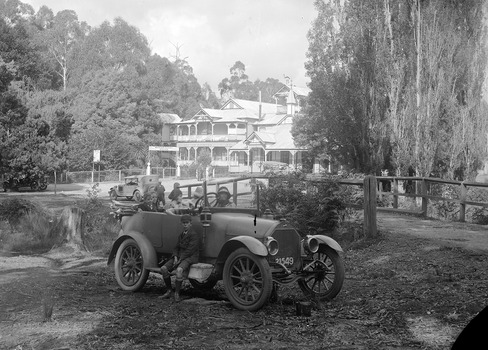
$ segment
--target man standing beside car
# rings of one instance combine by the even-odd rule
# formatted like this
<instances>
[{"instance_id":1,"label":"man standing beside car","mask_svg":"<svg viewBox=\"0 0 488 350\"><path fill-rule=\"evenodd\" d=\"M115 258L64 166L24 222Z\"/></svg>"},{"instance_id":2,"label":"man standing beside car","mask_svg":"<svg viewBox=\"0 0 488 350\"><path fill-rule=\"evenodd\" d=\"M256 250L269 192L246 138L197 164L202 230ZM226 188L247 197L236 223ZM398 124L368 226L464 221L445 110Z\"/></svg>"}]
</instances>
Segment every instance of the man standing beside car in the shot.
<instances>
[{"instance_id":1,"label":"man standing beside car","mask_svg":"<svg viewBox=\"0 0 488 350\"><path fill-rule=\"evenodd\" d=\"M159 182L157 186L156 185L157 201L157 207L163 209L166 203L165 200L165 188L162 184L162 182L160 179Z\"/></svg>"},{"instance_id":2,"label":"man standing beside car","mask_svg":"<svg viewBox=\"0 0 488 350\"><path fill-rule=\"evenodd\" d=\"M201 235L192 229L191 216L187 214L181 216L181 223L183 227L183 232L179 235L177 243L173 251L172 257L161 267L161 271L167 290L162 296L163 300L169 298L173 292L171 283L170 272L176 269L176 275L174 297L176 302L180 302L180 291L184 274L188 272L191 264L198 263L201 239Z\"/></svg>"}]
</instances>

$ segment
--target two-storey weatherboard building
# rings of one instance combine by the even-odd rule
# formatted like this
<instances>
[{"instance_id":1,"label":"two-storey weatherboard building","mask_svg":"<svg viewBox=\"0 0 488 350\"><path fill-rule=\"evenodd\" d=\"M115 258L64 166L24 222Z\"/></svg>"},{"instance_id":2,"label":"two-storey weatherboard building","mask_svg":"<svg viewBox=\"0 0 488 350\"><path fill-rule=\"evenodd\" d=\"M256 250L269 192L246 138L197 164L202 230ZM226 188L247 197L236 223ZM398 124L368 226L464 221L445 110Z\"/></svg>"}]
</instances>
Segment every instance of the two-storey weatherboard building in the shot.
<instances>
[{"instance_id":1,"label":"two-storey weatherboard building","mask_svg":"<svg viewBox=\"0 0 488 350\"><path fill-rule=\"evenodd\" d=\"M223 168L230 173L253 173L262 171L264 162L269 161L285 163L294 168L301 168L304 155L308 150L296 145L291 134L292 121L294 116L301 111L309 91L307 88L298 88L291 85L283 88L274 95L276 103L265 103L232 98L225 102L220 109L201 108L192 118L185 120L176 120L168 124L169 128L169 141L176 145L176 163L178 168L193 163L203 149L210 153L212 160L212 168Z\"/></svg>"}]
</instances>

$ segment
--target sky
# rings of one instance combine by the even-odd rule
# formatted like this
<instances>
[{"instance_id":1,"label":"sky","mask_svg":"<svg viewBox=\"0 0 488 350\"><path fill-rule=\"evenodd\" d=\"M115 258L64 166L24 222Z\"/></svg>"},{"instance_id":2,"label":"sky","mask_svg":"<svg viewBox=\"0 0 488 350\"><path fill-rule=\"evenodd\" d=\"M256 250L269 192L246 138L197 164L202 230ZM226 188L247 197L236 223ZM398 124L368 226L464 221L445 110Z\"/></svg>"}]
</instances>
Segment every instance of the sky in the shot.
<instances>
[{"instance_id":1,"label":"sky","mask_svg":"<svg viewBox=\"0 0 488 350\"><path fill-rule=\"evenodd\" d=\"M229 70L237 60L246 65L246 73L251 81L273 78L285 82L284 75L289 76L295 85L304 87L310 80L306 75L305 65L308 46L307 33L317 15L312 0L81 0L20 0L31 5L37 13L41 5L46 5L55 13L66 9L75 10L80 21L84 21L93 27L100 25L103 21L113 22L113 18L120 17L137 28L147 38L153 53L170 58L179 50L180 58L186 58L200 84L208 82L213 91L217 91L217 85L223 79L230 76Z\"/></svg>"}]
</instances>

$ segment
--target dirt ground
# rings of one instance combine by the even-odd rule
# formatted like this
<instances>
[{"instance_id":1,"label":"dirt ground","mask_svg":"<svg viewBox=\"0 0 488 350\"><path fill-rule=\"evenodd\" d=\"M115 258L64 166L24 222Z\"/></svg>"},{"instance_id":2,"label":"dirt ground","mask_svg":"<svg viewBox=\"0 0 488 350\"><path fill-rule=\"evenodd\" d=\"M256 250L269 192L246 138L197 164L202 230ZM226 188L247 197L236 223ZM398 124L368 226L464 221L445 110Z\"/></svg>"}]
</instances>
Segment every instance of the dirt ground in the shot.
<instances>
[{"instance_id":1,"label":"dirt ground","mask_svg":"<svg viewBox=\"0 0 488 350\"><path fill-rule=\"evenodd\" d=\"M38 256L0 256L0 349L303 349L447 349L472 317L488 304L488 276L487 261L488 249L483 248L488 240L486 227L456 223L452 224L403 216L379 214L378 223L382 238L373 243L352 245L345 252L346 278L342 292L331 302L315 303L310 317L296 316L294 303L304 298L296 285L280 287L278 301L254 313L239 311L229 305L220 282L211 292L200 292L185 284L182 303L159 299L163 285L160 276L152 275L141 292L129 293L121 290L114 279L113 266L106 266L106 258L63 248ZM66 189L54 196L48 192L35 196L53 208L65 206L84 190L82 186L75 191ZM0 196L15 195L35 195L6 193Z\"/></svg>"}]
</instances>

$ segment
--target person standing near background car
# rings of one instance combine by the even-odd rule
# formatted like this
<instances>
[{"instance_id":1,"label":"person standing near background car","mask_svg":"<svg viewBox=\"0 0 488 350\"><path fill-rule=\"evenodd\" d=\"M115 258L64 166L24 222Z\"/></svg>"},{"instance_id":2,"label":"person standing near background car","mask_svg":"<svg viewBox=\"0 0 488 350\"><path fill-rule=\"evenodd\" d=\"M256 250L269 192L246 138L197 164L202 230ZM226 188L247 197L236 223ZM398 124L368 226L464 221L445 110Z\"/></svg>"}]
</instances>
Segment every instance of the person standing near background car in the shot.
<instances>
[{"instance_id":1,"label":"person standing near background car","mask_svg":"<svg viewBox=\"0 0 488 350\"><path fill-rule=\"evenodd\" d=\"M163 208L165 205L166 204L165 199L165 188L162 184L161 179L159 179L159 182L157 186L156 185L157 203L157 207L159 208Z\"/></svg>"},{"instance_id":2,"label":"person standing near background car","mask_svg":"<svg viewBox=\"0 0 488 350\"><path fill-rule=\"evenodd\" d=\"M179 195L182 195L182 191L179 188L180 184L177 182L175 184L174 182L174 187L172 191L170 193L168 197L170 201L173 201L177 199Z\"/></svg>"},{"instance_id":3,"label":"person standing near background car","mask_svg":"<svg viewBox=\"0 0 488 350\"><path fill-rule=\"evenodd\" d=\"M193 230L190 215L186 214L181 216L181 223L183 227L183 231L179 236L171 258L161 267L161 271L167 290L162 296L163 300L169 298L173 292L171 283L170 272L176 269L176 278L175 283L174 298L176 302L180 302L180 291L184 274L188 272L191 264L198 263L201 239L201 235Z\"/></svg>"}]
</instances>

